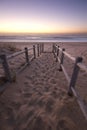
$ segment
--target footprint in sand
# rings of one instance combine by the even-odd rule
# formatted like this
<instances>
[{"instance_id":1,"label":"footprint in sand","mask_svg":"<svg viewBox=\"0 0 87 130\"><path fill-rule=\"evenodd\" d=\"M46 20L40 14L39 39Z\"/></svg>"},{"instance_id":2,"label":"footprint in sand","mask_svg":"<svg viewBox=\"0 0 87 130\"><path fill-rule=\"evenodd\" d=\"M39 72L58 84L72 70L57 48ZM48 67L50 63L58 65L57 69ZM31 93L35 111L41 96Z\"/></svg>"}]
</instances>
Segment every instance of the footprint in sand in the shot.
<instances>
[{"instance_id":1,"label":"footprint in sand","mask_svg":"<svg viewBox=\"0 0 87 130\"><path fill-rule=\"evenodd\" d=\"M26 81L25 80L24 84L27 85L30 83Z\"/></svg>"},{"instance_id":2,"label":"footprint in sand","mask_svg":"<svg viewBox=\"0 0 87 130\"><path fill-rule=\"evenodd\" d=\"M38 81L33 84L38 87L38 85L41 89L44 84L44 82Z\"/></svg>"},{"instance_id":3,"label":"footprint in sand","mask_svg":"<svg viewBox=\"0 0 87 130\"><path fill-rule=\"evenodd\" d=\"M37 99L37 104L40 108L41 107L48 113L52 112L54 106L55 100L54 99L50 94L49 92L48 94L47 94L40 96L38 100Z\"/></svg>"},{"instance_id":4,"label":"footprint in sand","mask_svg":"<svg viewBox=\"0 0 87 130\"><path fill-rule=\"evenodd\" d=\"M25 78L32 81L34 77L31 75L32 76L26 75Z\"/></svg>"},{"instance_id":5,"label":"footprint in sand","mask_svg":"<svg viewBox=\"0 0 87 130\"><path fill-rule=\"evenodd\" d=\"M45 88L45 92L48 92L49 91L49 87L47 85Z\"/></svg>"},{"instance_id":6,"label":"footprint in sand","mask_svg":"<svg viewBox=\"0 0 87 130\"><path fill-rule=\"evenodd\" d=\"M47 101L47 103L45 107L46 111L50 113L51 112L52 112L54 105L55 101L50 99Z\"/></svg>"},{"instance_id":7,"label":"footprint in sand","mask_svg":"<svg viewBox=\"0 0 87 130\"><path fill-rule=\"evenodd\" d=\"M24 98L29 98L33 95L31 93L25 92L27 93L23 93Z\"/></svg>"},{"instance_id":8,"label":"footprint in sand","mask_svg":"<svg viewBox=\"0 0 87 130\"><path fill-rule=\"evenodd\" d=\"M54 97L52 98L58 98L59 97L59 93L56 93L58 92L54 90L50 92L52 93L50 94Z\"/></svg>"},{"instance_id":9,"label":"footprint in sand","mask_svg":"<svg viewBox=\"0 0 87 130\"><path fill-rule=\"evenodd\" d=\"M7 110L5 112L4 109L0 115L1 118L0 123L1 125L2 123L3 129L4 130L4 128L9 127L13 127L15 124L14 114L12 108L8 107L4 108ZM6 123L6 126L4 126L4 123ZM1 127L0 126L0 128L1 128ZM5 128L5 130L6 130L6 129Z\"/></svg>"},{"instance_id":10,"label":"footprint in sand","mask_svg":"<svg viewBox=\"0 0 87 130\"><path fill-rule=\"evenodd\" d=\"M11 104L12 108L15 108L13 109L18 110L20 108L21 104L21 102L17 102L13 101Z\"/></svg>"},{"instance_id":11,"label":"footprint in sand","mask_svg":"<svg viewBox=\"0 0 87 130\"><path fill-rule=\"evenodd\" d=\"M29 130L52 130L52 128L51 124L50 124L48 119L46 115L44 118L43 114L39 115L34 115L31 121L31 123L29 123L27 127L31 129ZM27 130L27 129L26 128L26 130Z\"/></svg>"},{"instance_id":12,"label":"footprint in sand","mask_svg":"<svg viewBox=\"0 0 87 130\"><path fill-rule=\"evenodd\" d=\"M51 79L48 81L52 84L56 84L56 80L55 79Z\"/></svg>"},{"instance_id":13,"label":"footprint in sand","mask_svg":"<svg viewBox=\"0 0 87 130\"><path fill-rule=\"evenodd\" d=\"M76 130L76 126L74 122L70 119L67 117L62 118L64 119L60 119L57 125L56 130Z\"/></svg>"},{"instance_id":14,"label":"footprint in sand","mask_svg":"<svg viewBox=\"0 0 87 130\"><path fill-rule=\"evenodd\" d=\"M16 125L15 124L15 129L13 130L25 130L23 129L28 130L28 127L30 129L27 125L29 124L27 124L30 120L30 118L31 120L34 115L34 111L35 112L33 108L28 108L30 107L26 108L28 107L22 109L25 109L26 113L25 111L25 115L23 110L23 113L21 109L20 112L17 118Z\"/></svg>"}]
</instances>

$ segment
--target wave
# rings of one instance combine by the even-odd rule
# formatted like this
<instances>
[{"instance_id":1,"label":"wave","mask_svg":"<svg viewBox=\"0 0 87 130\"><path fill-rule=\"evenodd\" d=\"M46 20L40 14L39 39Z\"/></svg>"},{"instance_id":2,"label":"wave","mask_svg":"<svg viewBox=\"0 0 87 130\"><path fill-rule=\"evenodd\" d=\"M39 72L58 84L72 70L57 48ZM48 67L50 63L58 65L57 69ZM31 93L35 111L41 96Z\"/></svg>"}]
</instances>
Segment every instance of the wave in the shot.
<instances>
[{"instance_id":1,"label":"wave","mask_svg":"<svg viewBox=\"0 0 87 130\"><path fill-rule=\"evenodd\" d=\"M12 36L4 35L0 36L0 41L24 41L22 42L27 41L42 41L40 40L45 41L65 41L63 40L68 41L83 41L87 42L87 35L56 35L52 34L54 35L50 34L52 35L16 35Z\"/></svg>"}]
</instances>

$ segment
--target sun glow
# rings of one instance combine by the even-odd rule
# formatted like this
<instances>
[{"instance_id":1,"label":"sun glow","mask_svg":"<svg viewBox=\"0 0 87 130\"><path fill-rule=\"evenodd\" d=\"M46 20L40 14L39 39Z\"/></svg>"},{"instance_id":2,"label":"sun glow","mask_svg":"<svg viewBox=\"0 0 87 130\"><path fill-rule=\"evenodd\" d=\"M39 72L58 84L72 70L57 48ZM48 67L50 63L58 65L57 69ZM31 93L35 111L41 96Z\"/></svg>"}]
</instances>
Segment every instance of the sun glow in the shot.
<instances>
[{"instance_id":1,"label":"sun glow","mask_svg":"<svg viewBox=\"0 0 87 130\"><path fill-rule=\"evenodd\" d=\"M30 23L26 22L11 22L13 23L9 22L7 23L2 23L0 27L0 31L4 33L4 32L8 33L12 33L10 32L15 33L40 33L53 32L54 30L55 29L51 28L45 24L38 23L28 22Z\"/></svg>"},{"instance_id":2,"label":"sun glow","mask_svg":"<svg viewBox=\"0 0 87 130\"><path fill-rule=\"evenodd\" d=\"M40 21L39 22L34 20L31 21L27 20L29 21L17 20L8 20L7 23L4 19L4 22L1 22L0 27L0 33L74 33L85 32L85 30L81 30L81 28L79 31L79 28L73 29L75 28L69 27L67 26L62 23L58 22L60 23L54 23L50 22L50 23L43 21L44 22ZM35 22L32 22L33 21Z\"/></svg>"},{"instance_id":3,"label":"sun glow","mask_svg":"<svg viewBox=\"0 0 87 130\"><path fill-rule=\"evenodd\" d=\"M0 3L0 34L7 33L47 33L87 33L87 20L86 16L87 8L86 6L87 4L86 0L84 1L68 1L64 2L60 0L53 0L49 2L46 0L41 1L37 0L1 0Z\"/></svg>"}]
</instances>

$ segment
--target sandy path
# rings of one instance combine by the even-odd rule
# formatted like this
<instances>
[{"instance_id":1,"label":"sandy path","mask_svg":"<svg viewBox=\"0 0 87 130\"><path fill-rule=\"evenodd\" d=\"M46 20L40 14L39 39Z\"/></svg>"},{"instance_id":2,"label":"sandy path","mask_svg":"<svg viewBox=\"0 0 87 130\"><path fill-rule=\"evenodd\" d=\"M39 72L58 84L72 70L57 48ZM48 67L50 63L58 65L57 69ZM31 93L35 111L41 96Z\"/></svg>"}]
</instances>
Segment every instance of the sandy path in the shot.
<instances>
[{"instance_id":1,"label":"sandy path","mask_svg":"<svg viewBox=\"0 0 87 130\"><path fill-rule=\"evenodd\" d=\"M0 97L0 130L86 130L87 128L86 122L78 106L74 97L70 98L67 94L67 87L68 85L66 81L63 73L58 71L59 67L58 62L57 64L51 53L44 53L38 58L33 61L31 65L27 67L24 71L17 76L17 80L15 83L9 84L8 83L7 88L4 92Z\"/></svg>"}]
</instances>

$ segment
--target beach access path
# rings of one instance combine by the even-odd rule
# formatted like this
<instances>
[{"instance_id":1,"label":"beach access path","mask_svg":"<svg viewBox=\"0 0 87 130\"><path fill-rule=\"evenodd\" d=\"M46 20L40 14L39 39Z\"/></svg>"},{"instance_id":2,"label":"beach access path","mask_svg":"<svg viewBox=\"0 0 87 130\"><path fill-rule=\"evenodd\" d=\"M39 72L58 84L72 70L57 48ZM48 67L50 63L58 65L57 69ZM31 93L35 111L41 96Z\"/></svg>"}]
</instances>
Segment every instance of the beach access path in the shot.
<instances>
[{"instance_id":1,"label":"beach access path","mask_svg":"<svg viewBox=\"0 0 87 130\"><path fill-rule=\"evenodd\" d=\"M41 56L34 60L32 62L29 66L27 66L25 70L18 74L16 78L16 82L12 83L8 83L5 90L0 96L0 130L87 130L87 123L76 101L75 97L71 97L67 96L68 84L63 73L58 71L59 67L58 63L56 62L52 53L45 53L41 55Z\"/></svg>"}]
</instances>

